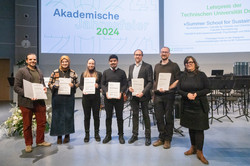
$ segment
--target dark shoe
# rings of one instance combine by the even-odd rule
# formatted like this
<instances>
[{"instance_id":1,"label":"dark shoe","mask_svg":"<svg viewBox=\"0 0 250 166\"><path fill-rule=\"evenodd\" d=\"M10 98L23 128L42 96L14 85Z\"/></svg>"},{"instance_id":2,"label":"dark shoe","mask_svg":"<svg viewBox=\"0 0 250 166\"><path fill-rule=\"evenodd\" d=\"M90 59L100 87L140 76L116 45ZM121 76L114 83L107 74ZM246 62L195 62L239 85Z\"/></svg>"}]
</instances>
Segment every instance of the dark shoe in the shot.
<instances>
[{"instance_id":1,"label":"dark shoe","mask_svg":"<svg viewBox=\"0 0 250 166\"><path fill-rule=\"evenodd\" d=\"M86 133L85 135L84 142L89 142L89 133Z\"/></svg>"},{"instance_id":2,"label":"dark shoe","mask_svg":"<svg viewBox=\"0 0 250 166\"><path fill-rule=\"evenodd\" d=\"M128 141L129 144L131 144L135 142L137 139L138 141L138 137L134 135L132 135L132 136Z\"/></svg>"},{"instance_id":3,"label":"dark shoe","mask_svg":"<svg viewBox=\"0 0 250 166\"><path fill-rule=\"evenodd\" d=\"M208 166L209 163L204 156L202 151L198 150L197 151L197 159L198 157L199 161L200 159L203 164L207 164Z\"/></svg>"},{"instance_id":4,"label":"dark shoe","mask_svg":"<svg viewBox=\"0 0 250 166\"><path fill-rule=\"evenodd\" d=\"M151 145L151 138L150 137L146 137L145 140L145 145L147 146Z\"/></svg>"},{"instance_id":5,"label":"dark shoe","mask_svg":"<svg viewBox=\"0 0 250 166\"><path fill-rule=\"evenodd\" d=\"M57 140L57 144L62 144L62 136L58 136Z\"/></svg>"},{"instance_id":6,"label":"dark shoe","mask_svg":"<svg viewBox=\"0 0 250 166\"><path fill-rule=\"evenodd\" d=\"M66 134L63 142L65 144L69 142L70 140L70 135L68 134L67 136Z\"/></svg>"},{"instance_id":7,"label":"dark shoe","mask_svg":"<svg viewBox=\"0 0 250 166\"><path fill-rule=\"evenodd\" d=\"M125 141L122 134L121 136L120 134L119 139L120 144L125 144Z\"/></svg>"},{"instance_id":8,"label":"dark shoe","mask_svg":"<svg viewBox=\"0 0 250 166\"><path fill-rule=\"evenodd\" d=\"M196 154L196 149L194 145L192 145L188 151L184 152L185 155L189 155Z\"/></svg>"},{"instance_id":9,"label":"dark shoe","mask_svg":"<svg viewBox=\"0 0 250 166\"><path fill-rule=\"evenodd\" d=\"M171 145L171 142L166 140L164 142L163 148L166 149L170 149Z\"/></svg>"},{"instance_id":10,"label":"dark shoe","mask_svg":"<svg viewBox=\"0 0 250 166\"><path fill-rule=\"evenodd\" d=\"M98 142L102 141L101 140L101 138L98 132L96 132L95 135L95 140Z\"/></svg>"},{"instance_id":11,"label":"dark shoe","mask_svg":"<svg viewBox=\"0 0 250 166\"><path fill-rule=\"evenodd\" d=\"M158 146L163 145L163 141L159 139L153 143L153 146Z\"/></svg>"},{"instance_id":12,"label":"dark shoe","mask_svg":"<svg viewBox=\"0 0 250 166\"><path fill-rule=\"evenodd\" d=\"M107 143L112 139L110 135L106 135L104 139L103 140L103 144L106 144Z\"/></svg>"}]
</instances>

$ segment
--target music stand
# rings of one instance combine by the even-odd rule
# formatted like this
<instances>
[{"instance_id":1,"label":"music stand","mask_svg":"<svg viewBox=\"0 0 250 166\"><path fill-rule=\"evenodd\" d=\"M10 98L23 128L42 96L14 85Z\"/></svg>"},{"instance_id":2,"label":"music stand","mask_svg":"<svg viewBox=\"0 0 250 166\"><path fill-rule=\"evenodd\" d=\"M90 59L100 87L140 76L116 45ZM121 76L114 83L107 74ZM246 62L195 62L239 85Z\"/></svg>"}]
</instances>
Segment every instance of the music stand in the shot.
<instances>
[{"instance_id":1,"label":"music stand","mask_svg":"<svg viewBox=\"0 0 250 166\"><path fill-rule=\"evenodd\" d=\"M218 76L223 76L223 74L224 70L212 70L211 73L211 75Z\"/></svg>"},{"instance_id":2,"label":"music stand","mask_svg":"<svg viewBox=\"0 0 250 166\"><path fill-rule=\"evenodd\" d=\"M242 79L244 78L235 80L234 90L235 89L243 89L243 114L239 116L238 116L234 118L239 118L243 116L245 116L246 120L249 121L248 118L250 118L248 114L248 110L249 96L250 80L250 79ZM248 95L246 99L246 93L247 91L247 95ZM247 99L247 103L246 101Z\"/></svg>"},{"instance_id":3,"label":"music stand","mask_svg":"<svg viewBox=\"0 0 250 166\"><path fill-rule=\"evenodd\" d=\"M216 119L213 115L214 110L218 109L218 107L215 109L213 109L213 90L216 90L221 89L220 84L221 86L220 81L222 80L216 79L209 79L210 87L210 92L211 90L210 94L211 106L211 117L208 119L211 119L211 125L213 121L213 119L214 119L220 122L223 122L217 118Z\"/></svg>"},{"instance_id":4,"label":"music stand","mask_svg":"<svg viewBox=\"0 0 250 166\"><path fill-rule=\"evenodd\" d=\"M225 117L226 117L232 122L233 122L231 118L227 115L228 113L229 107L228 109L227 102L227 93L228 93L227 91L232 89L234 84L234 80L221 80L221 86L223 86L222 92L224 92L223 97L224 95L223 108L223 112L225 109L225 115L222 116L217 119L221 119Z\"/></svg>"}]
</instances>

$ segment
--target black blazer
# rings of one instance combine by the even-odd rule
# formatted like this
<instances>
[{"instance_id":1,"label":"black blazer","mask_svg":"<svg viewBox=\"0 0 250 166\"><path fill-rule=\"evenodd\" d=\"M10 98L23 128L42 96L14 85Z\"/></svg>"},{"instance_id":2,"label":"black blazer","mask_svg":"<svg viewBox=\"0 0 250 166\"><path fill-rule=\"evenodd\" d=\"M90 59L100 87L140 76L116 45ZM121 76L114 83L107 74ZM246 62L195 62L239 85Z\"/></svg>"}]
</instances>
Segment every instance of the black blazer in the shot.
<instances>
[{"instance_id":1,"label":"black blazer","mask_svg":"<svg viewBox=\"0 0 250 166\"><path fill-rule=\"evenodd\" d=\"M147 63L143 62L142 61L142 65L139 72L138 77L139 78L143 78L144 80L144 90L141 92L145 95L142 97L147 97L145 98L150 99L151 97L151 90L153 86L153 70L151 65ZM133 86L132 85L132 81L131 81L133 78L133 71L135 64L133 64L129 66L128 84L129 87Z\"/></svg>"}]
</instances>

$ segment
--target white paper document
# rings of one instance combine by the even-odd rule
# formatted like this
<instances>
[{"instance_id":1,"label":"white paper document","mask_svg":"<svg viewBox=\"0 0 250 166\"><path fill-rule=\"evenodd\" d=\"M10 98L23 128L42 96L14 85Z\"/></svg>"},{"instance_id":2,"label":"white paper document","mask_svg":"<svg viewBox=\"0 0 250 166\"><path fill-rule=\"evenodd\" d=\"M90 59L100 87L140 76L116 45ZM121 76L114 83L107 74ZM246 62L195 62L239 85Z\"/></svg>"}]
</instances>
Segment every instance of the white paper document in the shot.
<instances>
[{"instance_id":1,"label":"white paper document","mask_svg":"<svg viewBox=\"0 0 250 166\"><path fill-rule=\"evenodd\" d=\"M138 79L134 79L130 80L132 81L132 87L134 91L133 93L132 91L132 96L135 96L143 91L144 87L144 79L142 78L136 78Z\"/></svg>"},{"instance_id":2,"label":"white paper document","mask_svg":"<svg viewBox=\"0 0 250 166\"><path fill-rule=\"evenodd\" d=\"M24 96L24 97L32 99L32 98L41 99L47 99L47 96L44 90L44 88L43 84L36 83L32 83L28 81L23 79Z\"/></svg>"},{"instance_id":3,"label":"white paper document","mask_svg":"<svg viewBox=\"0 0 250 166\"><path fill-rule=\"evenodd\" d=\"M95 94L95 91L96 87L95 89L96 78L94 77L85 77L84 80L84 84L83 93L90 94Z\"/></svg>"},{"instance_id":4,"label":"white paper document","mask_svg":"<svg viewBox=\"0 0 250 166\"><path fill-rule=\"evenodd\" d=\"M71 83L71 78L59 78L59 85L58 94L63 95L70 95L71 91L71 88L69 84Z\"/></svg>"},{"instance_id":5,"label":"white paper document","mask_svg":"<svg viewBox=\"0 0 250 166\"><path fill-rule=\"evenodd\" d=\"M161 87L162 89L167 91L169 90L171 75L171 73L159 73L157 88L157 90L160 90Z\"/></svg>"},{"instance_id":6,"label":"white paper document","mask_svg":"<svg viewBox=\"0 0 250 166\"><path fill-rule=\"evenodd\" d=\"M119 99L120 95L120 82L108 82L108 97L110 98L114 98Z\"/></svg>"}]
</instances>

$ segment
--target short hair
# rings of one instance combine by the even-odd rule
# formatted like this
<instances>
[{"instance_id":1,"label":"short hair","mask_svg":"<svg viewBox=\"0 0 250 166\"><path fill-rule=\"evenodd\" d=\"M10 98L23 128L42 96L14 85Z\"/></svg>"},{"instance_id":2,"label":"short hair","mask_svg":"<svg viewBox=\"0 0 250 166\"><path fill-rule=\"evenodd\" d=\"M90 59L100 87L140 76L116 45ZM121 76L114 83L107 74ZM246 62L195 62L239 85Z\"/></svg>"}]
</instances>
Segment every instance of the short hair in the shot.
<instances>
[{"instance_id":1,"label":"short hair","mask_svg":"<svg viewBox=\"0 0 250 166\"><path fill-rule=\"evenodd\" d=\"M113 54L109 56L109 60L114 58L117 59L118 62L118 56L114 54Z\"/></svg>"},{"instance_id":2,"label":"short hair","mask_svg":"<svg viewBox=\"0 0 250 166\"><path fill-rule=\"evenodd\" d=\"M134 56L136 51L140 51L142 54L143 57L143 51L140 49L136 49L134 52Z\"/></svg>"},{"instance_id":3,"label":"short hair","mask_svg":"<svg viewBox=\"0 0 250 166\"><path fill-rule=\"evenodd\" d=\"M31 55L35 55L37 57L35 53L28 53L26 56L26 60L28 60L28 56Z\"/></svg>"}]
</instances>

